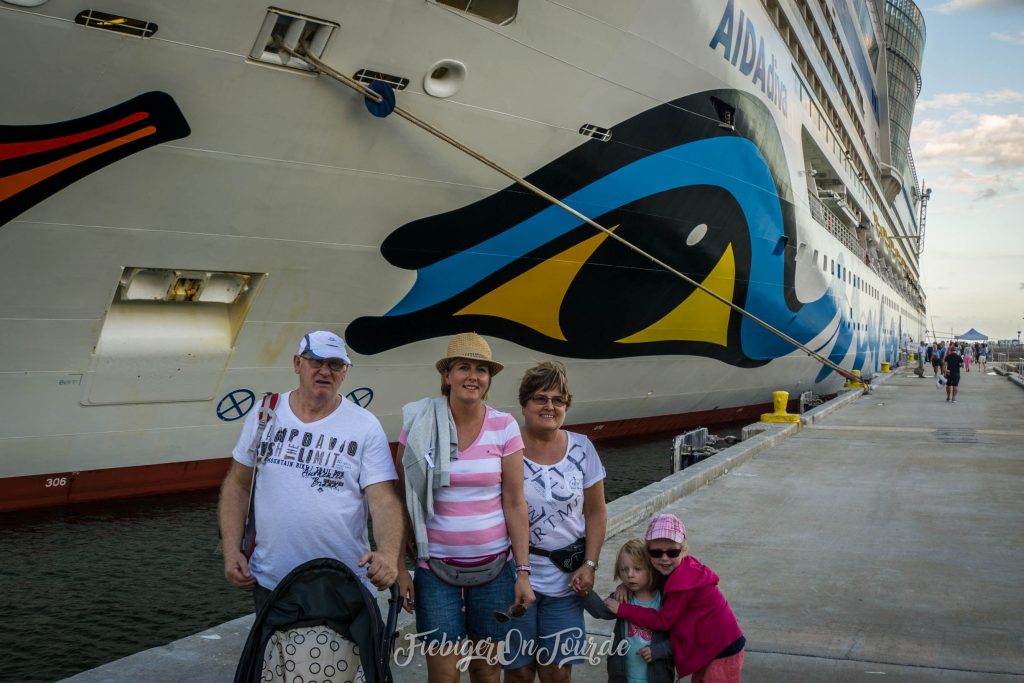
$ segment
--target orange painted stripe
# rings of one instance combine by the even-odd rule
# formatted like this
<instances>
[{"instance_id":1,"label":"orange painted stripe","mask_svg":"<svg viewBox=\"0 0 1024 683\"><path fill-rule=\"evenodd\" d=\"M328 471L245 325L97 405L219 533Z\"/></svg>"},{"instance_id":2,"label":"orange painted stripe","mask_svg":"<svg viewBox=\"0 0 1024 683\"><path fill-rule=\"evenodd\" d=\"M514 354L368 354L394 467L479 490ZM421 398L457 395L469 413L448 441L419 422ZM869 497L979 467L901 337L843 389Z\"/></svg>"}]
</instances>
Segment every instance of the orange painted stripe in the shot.
<instances>
[{"instance_id":1,"label":"orange painted stripe","mask_svg":"<svg viewBox=\"0 0 1024 683\"><path fill-rule=\"evenodd\" d=\"M155 133L157 129L153 126L148 126L125 136L39 167L0 179L0 202L4 201L16 194L34 185L67 169L111 150Z\"/></svg>"},{"instance_id":2,"label":"orange painted stripe","mask_svg":"<svg viewBox=\"0 0 1024 683\"><path fill-rule=\"evenodd\" d=\"M82 132L60 137L26 142L0 144L0 161L59 148L96 137L145 119L151 115L147 112L137 112L107 125Z\"/></svg>"}]
</instances>

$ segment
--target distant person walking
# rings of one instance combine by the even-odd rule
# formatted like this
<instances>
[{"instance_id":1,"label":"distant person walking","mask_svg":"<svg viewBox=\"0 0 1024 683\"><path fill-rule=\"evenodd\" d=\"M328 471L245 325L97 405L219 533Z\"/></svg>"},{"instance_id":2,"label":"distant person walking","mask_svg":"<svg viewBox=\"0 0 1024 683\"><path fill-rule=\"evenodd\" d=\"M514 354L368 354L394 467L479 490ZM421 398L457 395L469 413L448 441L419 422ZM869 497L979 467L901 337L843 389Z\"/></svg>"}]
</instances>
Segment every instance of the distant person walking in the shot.
<instances>
[{"instance_id":1,"label":"distant person walking","mask_svg":"<svg viewBox=\"0 0 1024 683\"><path fill-rule=\"evenodd\" d=\"M941 349L938 342L934 342L931 351L931 362L933 369L933 376L937 378L942 364L942 360Z\"/></svg>"},{"instance_id":2,"label":"distant person walking","mask_svg":"<svg viewBox=\"0 0 1024 683\"><path fill-rule=\"evenodd\" d=\"M964 363L964 367L966 372L970 372L972 363L974 358L974 351L971 345L967 344L964 348L962 354L963 359Z\"/></svg>"},{"instance_id":3,"label":"distant person walking","mask_svg":"<svg viewBox=\"0 0 1024 683\"><path fill-rule=\"evenodd\" d=\"M917 350L918 377L924 378L924 369L925 359L928 348L923 340L919 342Z\"/></svg>"},{"instance_id":4,"label":"distant person walking","mask_svg":"<svg viewBox=\"0 0 1024 683\"><path fill-rule=\"evenodd\" d=\"M960 370L964 363L964 359L958 352L956 346L951 344L943 358L942 370L946 380L946 402L956 402L958 387L960 380Z\"/></svg>"},{"instance_id":5,"label":"distant person walking","mask_svg":"<svg viewBox=\"0 0 1024 683\"><path fill-rule=\"evenodd\" d=\"M986 372L986 365L989 353L987 343L983 343L980 348L977 359L979 364L980 370L983 374Z\"/></svg>"}]
</instances>

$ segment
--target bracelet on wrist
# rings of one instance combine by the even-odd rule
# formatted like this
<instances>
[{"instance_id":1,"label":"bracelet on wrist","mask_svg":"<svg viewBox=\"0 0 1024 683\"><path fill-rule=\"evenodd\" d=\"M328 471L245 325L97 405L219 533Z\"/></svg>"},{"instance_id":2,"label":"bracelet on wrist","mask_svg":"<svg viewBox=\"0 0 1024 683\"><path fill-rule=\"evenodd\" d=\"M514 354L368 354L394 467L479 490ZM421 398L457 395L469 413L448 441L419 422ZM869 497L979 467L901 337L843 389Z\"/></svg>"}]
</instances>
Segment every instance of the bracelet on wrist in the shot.
<instances>
[{"instance_id":1,"label":"bracelet on wrist","mask_svg":"<svg viewBox=\"0 0 1024 683\"><path fill-rule=\"evenodd\" d=\"M525 572L528 574L532 574L532 570L530 565L518 565L514 568L516 572Z\"/></svg>"}]
</instances>

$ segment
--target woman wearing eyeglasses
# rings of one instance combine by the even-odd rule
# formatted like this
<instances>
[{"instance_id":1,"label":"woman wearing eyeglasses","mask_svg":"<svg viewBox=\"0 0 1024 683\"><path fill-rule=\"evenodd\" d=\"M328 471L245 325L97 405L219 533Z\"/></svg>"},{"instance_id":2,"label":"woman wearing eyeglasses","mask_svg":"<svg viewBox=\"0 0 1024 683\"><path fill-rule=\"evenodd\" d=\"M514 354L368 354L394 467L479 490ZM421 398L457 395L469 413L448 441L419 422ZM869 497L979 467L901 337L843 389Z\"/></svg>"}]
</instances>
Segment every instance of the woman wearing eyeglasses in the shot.
<instances>
[{"instance_id":1,"label":"woman wearing eyeglasses","mask_svg":"<svg viewBox=\"0 0 1024 683\"><path fill-rule=\"evenodd\" d=\"M597 565L607 526L604 486L605 470L593 445L587 437L561 429L571 402L565 366L559 362L543 362L527 370L519 387L519 399L524 418L522 436L524 443L524 491L529 508L531 583L538 600L521 618L513 620L509 643L511 654L519 654L505 666L505 680L511 683L527 683L538 673L542 683L561 683L570 681L571 665L568 661L585 643L583 604L576 596L586 596L593 588Z\"/></svg>"}]
</instances>

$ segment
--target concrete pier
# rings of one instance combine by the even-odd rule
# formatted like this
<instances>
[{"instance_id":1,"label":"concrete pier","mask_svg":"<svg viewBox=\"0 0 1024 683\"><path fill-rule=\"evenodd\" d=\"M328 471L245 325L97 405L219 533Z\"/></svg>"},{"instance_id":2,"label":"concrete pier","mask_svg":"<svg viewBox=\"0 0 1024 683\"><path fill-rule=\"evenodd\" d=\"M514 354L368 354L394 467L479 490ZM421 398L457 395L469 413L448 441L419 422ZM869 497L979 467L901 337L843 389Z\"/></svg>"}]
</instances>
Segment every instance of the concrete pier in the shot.
<instances>
[{"instance_id":1,"label":"concrete pier","mask_svg":"<svg viewBox=\"0 0 1024 683\"><path fill-rule=\"evenodd\" d=\"M601 559L598 589L609 592L615 552L628 537L641 537L651 512L662 509L679 515L689 528L691 552L721 575L721 585L748 638L744 681L1024 681L1024 458L1024 389L996 374L964 373L958 403L947 403L933 380L901 371L881 378L870 395L854 390L819 408L800 425L777 426L708 460L609 505L610 529ZM70 681L231 681L250 617L75 675ZM426 680L421 656L407 666L392 668L398 683ZM574 667L576 681L606 681L604 665ZM588 629L597 641L611 632L611 622L588 621ZM411 633L411 621L405 618L402 632Z\"/></svg>"}]
</instances>

